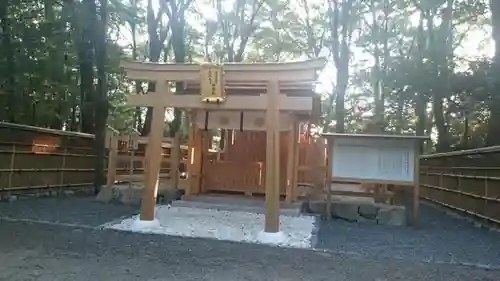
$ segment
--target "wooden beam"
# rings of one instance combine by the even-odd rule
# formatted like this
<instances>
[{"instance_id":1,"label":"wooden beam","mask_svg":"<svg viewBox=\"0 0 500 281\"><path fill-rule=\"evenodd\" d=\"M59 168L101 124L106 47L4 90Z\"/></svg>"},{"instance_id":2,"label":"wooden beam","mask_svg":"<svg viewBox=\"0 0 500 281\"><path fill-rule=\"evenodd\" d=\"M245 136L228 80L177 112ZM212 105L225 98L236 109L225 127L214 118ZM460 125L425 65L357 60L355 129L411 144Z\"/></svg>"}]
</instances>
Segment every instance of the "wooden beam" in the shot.
<instances>
[{"instance_id":1,"label":"wooden beam","mask_svg":"<svg viewBox=\"0 0 500 281\"><path fill-rule=\"evenodd\" d=\"M306 69L300 70L276 71L248 72L247 71L231 72L225 71L224 80L235 81L265 81L269 79L278 79L281 81L294 81L298 80L305 81L316 81L316 70ZM125 69L127 77L132 80L149 81L177 81L194 80L199 79L199 68L195 71L182 71L178 72L147 70Z\"/></svg>"},{"instance_id":2,"label":"wooden beam","mask_svg":"<svg viewBox=\"0 0 500 281\"><path fill-rule=\"evenodd\" d=\"M332 183L331 178L332 178L333 160L333 144L334 140L328 139L327 142L326 163L326 167L324 183L324 188L326 188L327 196L326 208L325 215L328 221L330 221L332 217L331 211L332 199L332 194L331 187Z\"/></svg>"},{"instance_id":3,"label":"wooden beam","mask_svg":"<svg viewBox=\"0 0 500 281\"><path fill-rule=\"evenodd\" d=\"M201 190L200 186L201 182L202 154L202 139L201 132L196 125L194 121L196 117L196 112L191 112L190 117L189 145L188 160L188 183L185 192L186 195L193 195L198 194Z\"/></svg>"},{"instance_id":4,"label":"wooden beam","mask_svg":"<svg viewBox=\"0 0 500 281\"><path fill-rule=\"evenodd\" d=\"M231 111L227 110L213 111L209 111L208 117L205 110L196 110L200 113L197 116L196 123L198 127L209 130L227 129L249 131L266 131L265 120L265 111ZM280 112L279 130L284 131L290 131L291 125L291 112Z\"/></svg>"},{"instance_id":5,"label":"wooden beam","mask_svg":"<svg viewBox=\"0 0 500 281\"><path fill-rule=\"evenodd\" d=\"M211 150L212 140L212 133L214 132L202 130L200 132L201 151L200 152L201 157L200 162L200 175L201 173L200 179L198 183L199 185L199 189L201 193L206 192L205 179L204 175L205 171L204 170L204 166L209 155L209 151Z\"/></svg>"},{"instance_id":6,"label":"wooden beam","mask_svg":"<svg viewBox=\"0 0 500 281\"><path fill-rule=\"evenodd\" d=\"M282 81L315 81L317 76L316 71L320 70L324 67L326 60L322 58L320 59L301 62L283 63L266 63L260 64L256 63L248 64L224 64L224 77L225 81L267 81L271 80ZM133 80L154 81L175 81L200 80L200 64L165 64L138 62L128 62L122 61L121 66L126 71L128 78Z\"/></svg>"},{"instance_id":7,"label":"wooden beam","mask_svg":"<svg viewBox=\"0 0 500 281\"><path fill-rule=\"evenodd\" d=\"M294 148L293 169L293 173L292 192L293 190L292 197L292 201L297 201L298 195L298 184L299 168L298 170L299 164L299 121L297 117L296 115L294 124L295 130L295 135Z\"/></svg>"},{"instance_id":8,"label":"wooden beam","mask_svg":"<svg viewBox=\"0 0 500 281\"><path fill-rule=\"evenodd\" d=\"M295 118L293 115L289 118L291 119L288 140L287 165L287 175L286 198L286 202L291 203L294 199L294 184L295 168L296 170L295 163L295 157L296 149L295 149L297 141L296 135L297 129Z\"/></svg>"},{"instance_id":9,"label":"wooden beam","mask_svg":"<svg viewBox=\"0 0 500 281\"><path fill-rule=\"evenodd\" d=\"M165 106L161 103L157 103L153 108L151 128L148 138L148 142L146 150L146 163L145 167L146 171L144 179L144 185L145 187L142 193L140 220L147 221L152 221L155 217L155 212L156 198L158 186L158 181L162 158L162 145L165 116ZM157 92L168 92L169 88L166 82L157 82L156 86Z\"/></svg>"},{"instance_id":10,"label":"wooden beam","mask_svg":"<svg viewBox=\"0 0 500 281\"><path fill-rule=\"evenodd\" d=\"M420 157L418 155L414 155L414 178L413 199L413 223L416 227L417 226L419 225L420 215L420 205L419 207L420 201L420 172L419 161ZM415 151L418 152L420 148L420 144L418 141L415 146L416 146Z\"/></svg>"},{"instance_id":11,"label":"wooden beam","mask_svg":"<svg viewBox=\"0 0 500 281\"><path fill-rule=\"evenodd\" d=\"M172 181L174 188L178 189L179 175L180 158L182 157L180 146L180 131L177 131L173 140L171 149L171 153L170 172L170 177Z\"/></svg>"},{"instance_id":12,"label":"wooden beam","mask_svg":"<svg viewBox=\"0 0 500 281\"><path fill-rule=\"evenodd\" d=\"M230 72L230 71L247 72L276 71L281 71L303 69L321 69L326 64L326 58L315 58L317 59L291 62L275 62L253 63L224 63L224 70ZM167 72L174 72L193 71L199 73L200 67L200 63L158 63L152 62L130 61L123 60L120 64L121 67L126 69L147 70ZM183 80L189 80L188 78Z\"/></svg>"},{"instance_id":13,"label":"wooden beam","mask_svg":"<svg viewBox=\"0 0 500 281\"><path fill-rule=\"evenodd\" d=\"M169 95L158 91L158 92L145 95L129 95L126 102L128 106L141 106L152 107L161 104L166 107L173 107L185 109L229 110L261 110L263 111L267 109L268 97L263 94L259 96L227 96L225 102L220 104L203 103L199 95ZM310 112L313 107L313 101L312 97L292 97L281 94L278 97L277 106L279 110L288 111L297 111Z\"/></svg>"},{"instance_id":14,"label":"wooden beam","mask_svg":"<svg viewBox=\"0 0 500 281\"><path fill-rule=\"evenodd\" d=\"M279 156L280 152L279 145L279 132L278 128L279 116L278 104L279 86L278 81L270 81L268 88L268 100L266 114L266 124L267 128L266 133L266 167L265 196L266 206L265 227L264 232L273 233L279 232L279 206L280 202L279 193Z\"/></svg>"}]
</instances>

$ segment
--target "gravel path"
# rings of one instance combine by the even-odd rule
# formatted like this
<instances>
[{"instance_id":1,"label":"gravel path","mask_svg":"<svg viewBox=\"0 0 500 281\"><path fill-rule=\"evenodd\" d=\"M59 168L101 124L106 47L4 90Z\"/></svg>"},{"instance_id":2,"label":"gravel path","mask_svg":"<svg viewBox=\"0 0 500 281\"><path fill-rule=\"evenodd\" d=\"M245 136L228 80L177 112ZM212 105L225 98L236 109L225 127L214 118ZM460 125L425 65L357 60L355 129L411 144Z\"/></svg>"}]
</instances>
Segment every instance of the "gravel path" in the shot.
<instances>
[{"instance_id":1,"label":"gravel path","mask_svg":"<svg viewBox=\"0 0 500 281\"><path fill-rule=\"evenodd\" d=\"M388 242L396 239L400 232L411 235L410 229L406 230L352 225L335 221L330 225L321 225L318 245L330 248L330 252L277 248L268 246L203 239L182 238L162 235L149 235L98 229L102 223L135 213L136 209L124 206L100 204L85 198L65 198L59 199L20 200L12 203L0 203L0 216L9 220L0 219L0 280L81 281L87 280L118 281L138 280L151 281L183 281L194 280L241 281L245 280L266 281L324 280L377 281L403 280L408 281L473 281L500 281L500 270L490 269L473 266L421 260L421 254L412 254L418 247L441 246L436 243L428 245L432 235L441 233L433 228L418 230L426 233L415 234L414 237L425 237L411 243L405 251L402 242L393 252L385 253L389 248ZM467 228L464 235L475 234L466 242L477 244L473 239L483 239L490 236L479 229ZM370 239L362 235L369 230L376 233ZM394 255L398 252L407 254L405 259ZM383 236L397 231L389 240ZM348 243L343 249L338 246L343 243ZM455 221L448 219L451 226ZM365 249L371 245L375 249ZM464 244L457 247L470 247ZM494 243L489 239L485 243ZM461 227L454 229L462 231Z\"/></svg>"},{"instance_id":2,"label":"gravel path","mask_svg":"<svg viewBox=\"0 0 500 281\"><path fill-rule=\"evenodd\" d=\"M83 197L69 196L67 197L58 197L21 199L13 202L0 202L0 217L19 220L36 221L64 224L72 224L91 227L96 227L107 222L138 213L138 207L132 206L113 204L107 205L96 201L91 197Z\"/></svg>"},{"instance_id":3,"label":"gravel path","mask_svg":"<svg viewBox=\"0 0 500 281\"><path fill-rule=\"evenodd\" d=\"M393 227L369 224L362 224L350 223L345 221L319 222L318 241L316 247L335 252L345 252L365 256L378 256L404 260L472 265L500 269L500 232L488 230L488 229L475 227L467 221L450 216L426 204L421 205L421 224L419 228L407 227Z\"/></svg>"}]
</instances>

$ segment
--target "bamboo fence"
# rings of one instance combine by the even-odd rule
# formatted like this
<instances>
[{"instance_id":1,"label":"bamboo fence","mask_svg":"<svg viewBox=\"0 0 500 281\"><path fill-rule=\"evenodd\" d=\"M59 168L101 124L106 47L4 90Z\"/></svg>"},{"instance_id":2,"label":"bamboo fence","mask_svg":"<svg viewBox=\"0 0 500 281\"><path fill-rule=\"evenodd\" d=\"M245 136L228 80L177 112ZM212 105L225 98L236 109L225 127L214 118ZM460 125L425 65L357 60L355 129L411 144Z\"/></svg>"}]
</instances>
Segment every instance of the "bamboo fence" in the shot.
<instances>
[{"instance_id":1,"label":"bamboo fence","mask_svg":"<svg viewBox=\"0 0 500 281\"><path fill-rule=\"evenodd\" d=\"M420 166L421 180L421 197L435 203L462 213L490 224L500 225L500 146L446 153L426 155L421 157Z\"/></svg>"},{"instance_id":2,"label":"bamboo fence","mask_svg":"<svg viewBox=\"0 0 500 281\"><path fill-rule=\"evenodd\" d=\"M24 193L29 193L45 189L59 188L58 189L81 187L90 187L92 182L94 169L95 157L92 152L93 135L40 128L29 126L0 122L0 195Z\"/></svg>"}]
</instances>

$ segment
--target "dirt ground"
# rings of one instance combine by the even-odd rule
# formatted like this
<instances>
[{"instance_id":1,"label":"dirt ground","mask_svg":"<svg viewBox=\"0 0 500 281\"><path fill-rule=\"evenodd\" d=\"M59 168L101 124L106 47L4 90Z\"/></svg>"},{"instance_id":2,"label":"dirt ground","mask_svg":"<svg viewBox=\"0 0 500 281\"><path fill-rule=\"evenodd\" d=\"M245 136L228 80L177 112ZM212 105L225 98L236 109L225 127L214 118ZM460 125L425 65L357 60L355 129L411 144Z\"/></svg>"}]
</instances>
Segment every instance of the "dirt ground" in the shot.
<instances>
[{"instance_id":1,"label":"dirt ground","mask_svg":"<svg viewBox=\"0 0 500 281\"><path fill-rule=\"evenodd\" d=\"M0 280L81 281L87 280L114 281L142 280L147 281L167 280L171 281L204 280L231 281L256 280L291 281L300 280L317 281L321 280L386 281L392 280L419 281L447 280L452 281L500 281L500 254L497 236L490 237L468 229L463 233L473 239L493 239L477 252L472 252L473 257L461 256L454 252L446 253L457 256L457 262L440 255L434 259L424 259L434 251L424 249L413 253L419 247L434 247L429 242L432 231L420 230L419 237L424 237L413 244L398 243L393 256L389 250L388 240L402 239L402 230L391 236L382 239L391 229L375 229L374 242L368 242L366 228L360 228L353 225L334 222L330 225L321 225L317 250L284 249L269 246L200 239L130 233L101 229L100 225L135 213L136 209L132 207L94 203L90 198L51 198L47 199L20 200L10 203L0 203ZM485 258L475 258L483 252ZM463 240L473 244L474 240ZM360 241L356 249L356 240Z\"/></svg>"}]
</instances>

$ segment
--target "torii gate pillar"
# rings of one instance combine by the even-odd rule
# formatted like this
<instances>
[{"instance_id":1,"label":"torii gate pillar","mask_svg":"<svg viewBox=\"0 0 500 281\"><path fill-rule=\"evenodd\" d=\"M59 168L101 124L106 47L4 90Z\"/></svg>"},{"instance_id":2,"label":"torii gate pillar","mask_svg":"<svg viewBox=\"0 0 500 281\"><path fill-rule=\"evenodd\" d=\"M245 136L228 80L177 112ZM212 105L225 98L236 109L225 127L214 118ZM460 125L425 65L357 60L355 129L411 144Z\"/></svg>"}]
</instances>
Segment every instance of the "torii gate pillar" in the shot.
<instances>
[{"instance_id":1,"label":"torii gate pillar","mask_svg":"<svg viewBox=\"0 0 500 281\"><path fill-rule=\"evenodd\" d=\"M144 185L144 189L142 195L140 217L137 223L141 225L158 225L159 223L155 218L155 213L156 199L158 187L159 174L162 160L162 144L165 121L165 98L170 95L170 89L166 81L157 81L155 89L155 93L150 93L151 97L158 99L158 102L153 103L151 127L148 137L148 142L146 150L146 159Z\"/></svg>"}]
</instances>

